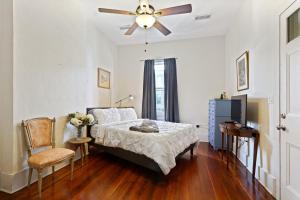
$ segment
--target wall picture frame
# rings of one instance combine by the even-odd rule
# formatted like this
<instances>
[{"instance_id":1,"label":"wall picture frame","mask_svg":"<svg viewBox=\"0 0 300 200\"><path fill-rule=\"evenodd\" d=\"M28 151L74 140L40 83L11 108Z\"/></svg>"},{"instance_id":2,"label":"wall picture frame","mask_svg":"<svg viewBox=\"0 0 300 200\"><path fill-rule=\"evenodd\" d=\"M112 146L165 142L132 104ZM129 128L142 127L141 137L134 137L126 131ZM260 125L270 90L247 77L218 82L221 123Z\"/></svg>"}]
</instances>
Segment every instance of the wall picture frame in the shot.
<instances>
[{"instance_id":1,"label":"wall picture frame","mask_svg":"<svg viewBox=\"0 0 300 200\"><path fill-rule=\"evenodd\" d=\"M249 53L250 52L246 51L236 60L236 64L237 82L237 90L239 91L248 90L249 88Z\"/></svg>"},{"instance_id":2,"label":"wall picture frame","mask_svg":"<svg viewBox=\"0 0 300 200\"><path fill-rule=\"evenodd\" d=\"M100 68L98 68L98 86L99 88L110 89L110 72L104 69Z\"/></svg>"}]
</instances>

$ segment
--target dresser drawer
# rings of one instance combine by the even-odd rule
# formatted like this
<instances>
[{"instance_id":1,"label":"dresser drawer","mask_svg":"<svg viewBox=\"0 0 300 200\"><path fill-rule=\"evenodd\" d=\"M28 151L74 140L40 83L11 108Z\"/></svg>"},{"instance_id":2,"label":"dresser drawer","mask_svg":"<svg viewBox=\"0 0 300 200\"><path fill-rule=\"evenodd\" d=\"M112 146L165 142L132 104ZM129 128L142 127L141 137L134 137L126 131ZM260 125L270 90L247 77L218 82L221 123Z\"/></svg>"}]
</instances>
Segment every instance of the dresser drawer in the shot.
<instances>
[{"instance_id":1,"label":"dresser drawer","mask_svg":"<svg viewBox=\"0 0 300 200\"><path fill-rule=\"evenodd\" d=\"M229 100L224 100L220 101L217 101L215 107L215 109L213 113L216 115L214 116L231 116L231 101Z\"/></svg>"}]
</instances>

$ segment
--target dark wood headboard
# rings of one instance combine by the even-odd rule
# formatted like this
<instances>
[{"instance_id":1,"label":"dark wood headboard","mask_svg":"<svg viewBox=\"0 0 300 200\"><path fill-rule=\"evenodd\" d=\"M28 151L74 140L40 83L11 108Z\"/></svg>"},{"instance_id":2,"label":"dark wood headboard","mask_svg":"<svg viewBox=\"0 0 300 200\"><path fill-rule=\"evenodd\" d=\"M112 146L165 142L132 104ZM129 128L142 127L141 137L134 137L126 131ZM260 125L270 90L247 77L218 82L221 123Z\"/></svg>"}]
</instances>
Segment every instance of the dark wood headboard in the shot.
<instances>
[{"instance_id":1,"label":"dark wood headboard","mask_svg":"<svg viewBox=\"0 0 300 200\"><path fill-rule=\"evenodd\" d=\"M89 114L89 112L95 109L106 109L115 108L119 109L126 108L135 108L133 107L90 107L92 108L87 108L86 110L86 114ZM91 128L93 126L89 125L87 127L87 137L91 137L92 139L91 132L90 134Z\"/></svg>"}]
</instances>

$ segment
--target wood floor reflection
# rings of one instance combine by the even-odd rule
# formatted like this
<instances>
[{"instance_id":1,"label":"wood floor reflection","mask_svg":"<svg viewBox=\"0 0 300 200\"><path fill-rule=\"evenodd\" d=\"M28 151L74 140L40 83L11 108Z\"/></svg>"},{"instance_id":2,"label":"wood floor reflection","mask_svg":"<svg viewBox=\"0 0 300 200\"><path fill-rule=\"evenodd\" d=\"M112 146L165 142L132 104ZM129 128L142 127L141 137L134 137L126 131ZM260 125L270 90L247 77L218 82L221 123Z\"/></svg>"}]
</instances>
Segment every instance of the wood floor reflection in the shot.
<instances>
[{"instance_id":1,"label":"wood floor reflection","mask_svg":"<svg viewBox=\"0 0 300 200\"><path fill-rule=\"evenodd\" d=\"M232 157L229 170L226 168L225 161L221 160L220 152L216 152L206 143L200 143L195 151L195 156L190 160L189 152L177 161L177 165L168 176L164 176L104 153L98 153L92 150L83 167L78 161L75 165L74 178L72 182L69 177L69 168L64 168L56 172L54 176L51 175L43 179L43 186L42 199L57 200L71 199L74 200L80 199L85 200L115 200L124 199L141 200L145 199L150 200L164 200L168 199L173 200L208 200L221 199L228 200L267 199L274 199L257 181L253 181L251 175L241 163ZM23 199L38 199L37 188L37 184L33 183L29 188L25 188L11 195L0 193L0 200Z\"/></svg>"}]
</instances>

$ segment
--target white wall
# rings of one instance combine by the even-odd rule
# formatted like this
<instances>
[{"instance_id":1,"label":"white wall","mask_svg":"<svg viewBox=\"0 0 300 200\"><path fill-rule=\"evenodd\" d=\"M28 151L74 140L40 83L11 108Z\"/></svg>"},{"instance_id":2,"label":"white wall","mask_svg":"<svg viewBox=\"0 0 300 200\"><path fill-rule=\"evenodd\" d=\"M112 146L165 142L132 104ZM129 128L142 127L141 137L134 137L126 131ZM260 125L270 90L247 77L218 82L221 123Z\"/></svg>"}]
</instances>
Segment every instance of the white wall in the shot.
<instances>
[{"instance_id":1,"label":"white wall","mask_svg":"<svg viewBox=\"0 0 300 200\"><path fill-rule=\"evenodd\" d=\"M21 120L43 116L56 117L56 145L61 147L66 145L65 143L66 139L65 135L72 131L70 127L66 127L66 117L68 113L79 111L84 112L88 106L105 106L110 104L111 90L105 90L97 88L97 68L101 67L113 72L117 51L116 46L103 35L92 22L88 16L84 1L80 0L71 0L55 1L47 0L41 1L29 0L27 1L14 1L13 6L13 46L14 50L13 63L13 84L10 84L10 92L13 93L13 129L9 133L10 137L13 141L12 145L7 149L11 154L12 161L3 175L7 180L2 189L8 192L15 191L24 186L25 186L27 177L27 156L23 134L21 127ZM9 25L12 26L12 20Z\"/></svg>"},{"instance_id":2,"label":"white wall","mask_svg":"<svg viewBox=\"0 0 300 200\"><path fill-rule=\"evenodd\" d=\"M252 124L260 130L260 151L258 161L258 169L257 177L267 188L273 195L279 197L279 151L278 134L275 130L275 124L277 120L276 113L278 109L276 106L278 91L276 85L278 80L276 79L278 64L278 45L279 41L278 34L278 18L279 10L284 9L283 5L289 1L283 0L246 0L236 17L236 21L226 36L226 90L232 95L240 94L236 90L236 67L235 60L248 49L250 53L250 89L241 93L247 93L250 99L249 108L249 118ZM243 163L252 171L252 152L253 140L250 145L244 144L240 151L239 156Z\"/></svg>"},{"instance_id":3,"label":"white wall","mask_svg":"<svg viewBox=\"0 0 300 200\"><path fill-rule=\"evenodd\" d=\"M90 23L87 27L87 37L86 60L86 64L89 68L87 76L88 78L88 89L86 93L87 106L96 106L109 107L111 104L112 92L114 88L114 68L117 64L117 49L115 45L109 40L99 31L97 27ZM111 72L111 89L110 90L97 87L98 73L96 69L100 67Z\"/></svg>"},{"instance_id":4,"label":"white wall","mask_svg":"<svg viewBox=\"0 0 300 200\"><path fill-rule=\"evenodd\" d=\"M246 50L250 50L250 89L244 93L248 93L251 99L250 107L252 111L249 117L258 127L261 133L260 151L258 164L260 168L258 178L274 195L278 196L278 148L278 137L275 131L274 107L275 85L276 46L277 12L284 0L246 0L244 4L236 18L236 22L225 37L212 37L155 44L151 44L146 55L144 51L144 45L122 46L116 48L89 20L85 12L82 0L66 0L54 2L50 0L38 1L31 0L19 1L2 0L0 5L0 78L1 82L0 89L0 137L1 153L0 164L2 188L8 191L14 191L26 184L26 154L20 124L21 120L33 117L44 116L57 117L57 146L63 146L67 113L77 111L84 111L87 106L103 106L110 105L111 94L114 100L133 94L136 98L133 104L140 115L141 111L143 66L141 59L152 58L177 57L180 115L183 122L207 125L208 100L219 96L224 89L226 75L226 90L231 94L236 94L236 81L235 60ZM113 72L116 66L113 88L113 92L97 89L97 67L103 67ZM244 145L239 154L240 158L251 171L252 163L252 149L248 150L248 145ZM224 63L226 51L226 69Z\"/></svg>"},{"instance_id":5,"label":"white wall","mask_svg":"<svg viewBox=\"0 0 300 200\"><path fill-rule=\"evenodd\" d=\"M167 58L174 57L178 58L177 63L178 86L180 115L181 121L203 125L207 128L208 118L208 101L212 98L218 97L224 88L225 82L225 56L224 37L219 36L217 37L211 37L187 40L176 41L164 43L150 44L147 53L144 52L145 46L141 45L120 46L118 49L118 67L115 76L115 83L116 89L115 100L133 94L136 98L133 103L139 115L141 115L143 78L143 68L144 62L139 61L142 59L153 58Z\"/></svg>"},{"instance_id":6,"label":"white wall","mask_svg":"<svg viewBox=\"0 0 300 200\"><path fill-rule=\"evenodd\" d=\"M13 94L12 90L13 86L13 22L13 16L12 12L13 8L13 4L11 0L1 0L0 5L0 69L0 78L1 82L0 87L0 188L5 183L1 175L3 172L7 172L12 166L12 152L9 147L12 145L13 139L14 138L10 137L13 129Z\"/></svg>"}]
</instances>

